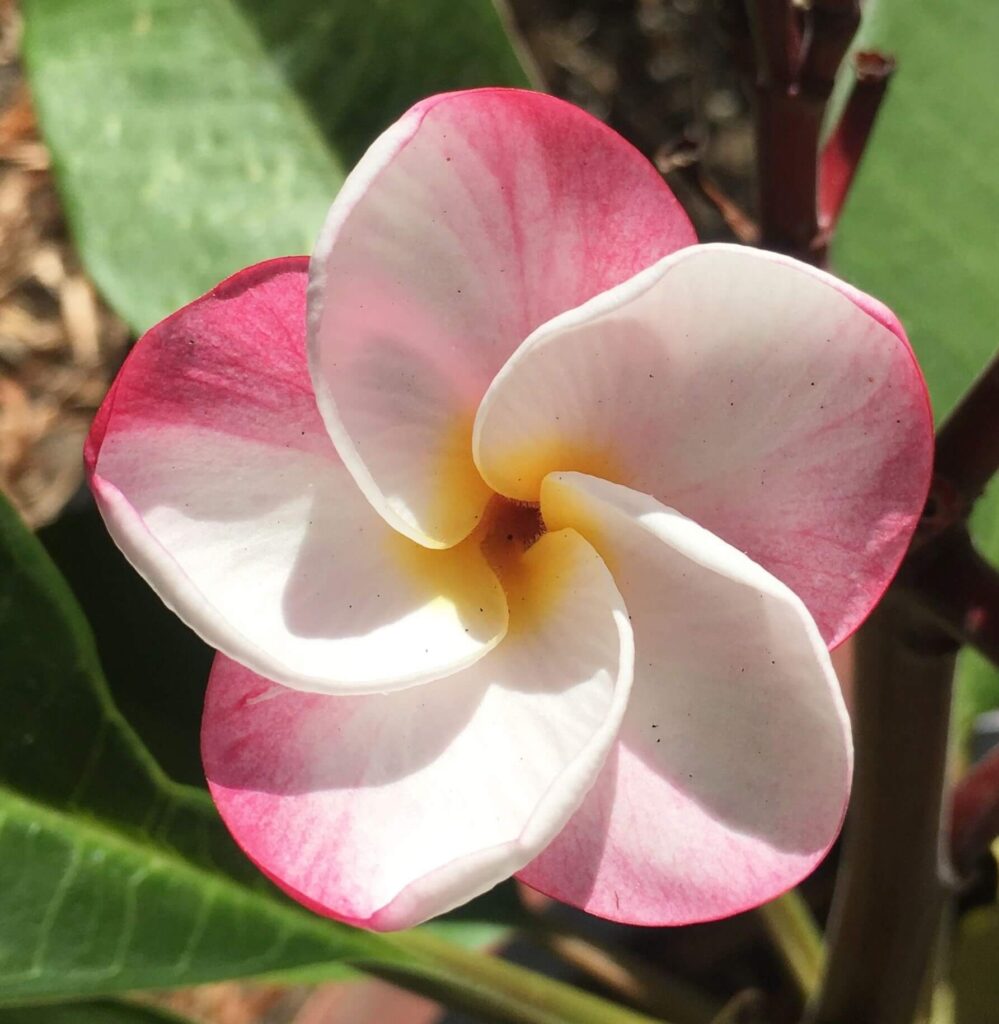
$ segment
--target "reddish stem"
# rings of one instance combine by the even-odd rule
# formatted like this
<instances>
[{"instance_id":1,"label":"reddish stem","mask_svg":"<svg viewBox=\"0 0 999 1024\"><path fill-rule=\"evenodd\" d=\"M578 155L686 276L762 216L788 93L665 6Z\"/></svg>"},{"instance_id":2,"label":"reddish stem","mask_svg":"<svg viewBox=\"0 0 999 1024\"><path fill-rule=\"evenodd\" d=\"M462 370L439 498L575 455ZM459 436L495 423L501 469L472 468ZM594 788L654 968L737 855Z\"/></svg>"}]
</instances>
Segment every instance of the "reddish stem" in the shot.
<instances>
[{"instance_id":1,"label":"reddish stem","mask_svg":"<svg viewBox=\"0 0 999 1024\"><path fill-rule=\"evenodd\" d=\"M808 7L808 27L807 50L801 73L802 88L816 96L828 98L832 90L838 72L861 21L860 0L812 0Z\"/></svg>"},{"instance_id":2,"label":"reddish stem","mask_svg":"<svg viewBox=\"0 0 999 1024\"><path fill-rule=\"evenodd\" d=\"M969 644L999 665L999 572L975 550L965 524L974 502L999 467L999 359L997 355L977 379L938 432L934 480L922 522L894 586L901 594L917 601L944 630L964 643Z\"/></svg>"},{"instance_id":3,"label":"reddish stem","mask_svg":"<svg viewBox=\"0 0 999 1024\"><path fill-rule=\"evenodd\" d=\"M748 0L749 11L755 49L758 84L789 88L797 82L803 54L804 34L801 15L788 0Z\"/></svg>"},{"instance_id":4,"label":"reddish stem","mask_svg":"<svg viewBox=\"0 0 999 1024\"><path fill-rule=\"evenodd\" d=\"M936 473L953 491L963 514L967 515L973 503L999 468L999 353L996 354L942 426L938 434L936 456Z\"/></svg>"},{"instance_id":5,"label":"reddish stem","mask_svg":"<svg viewBox=\"0 0 999 1024\"><path fill-rule=\"evenodd\" d=\"M816 208L817 146L822 115L822 105L797 93L764 86L758 88L756 130L757 134L759 181L759 217L762 241L766 247L787 253L807 262L822 265L825 260L824 248L821 244Z\"/></svg>"},{"instance_id":6,"label":"reddish stem","mask_svg":"<svg viewBox=\"0 0 999 1024\"><path fill-rule=\"evenodd\" d=\"M855 54L854 63L856 76L848 99L839 122L827 142L820 157L819 188L820 225L827 234L835 227L864 152L896 64L892 58L873 52Z\"/></svg>"},{"instance_id":7,"label":"reddish stem","mask_svg":"<svg viewBox=\"0 0 999 1024\"><path fill-rule=\"evenodd\" d=\"M814 0L806 10L787 0L748 0L756 51L757 145L761 237L763 245L819 265L824 264L828 237L821 229L818 214L819 141L825 108L839 67L860 21L858 0Z\"/></svg>"},{"instance_id":8,"label":"reddish stem","mask_svg":"<svg viewBox=\"0 0 999 1024\"><path fill-rule=\"evenodd\" d=\"M811 262L818 262L811 246L818 233L816 206L817 147L823 107L801 92L799 80L805 45L805 31L801 13L787 0L750 0L749 9L756 54L756 134L761 242L767 247L787 252Z\"/></svg>"}]
</instances>

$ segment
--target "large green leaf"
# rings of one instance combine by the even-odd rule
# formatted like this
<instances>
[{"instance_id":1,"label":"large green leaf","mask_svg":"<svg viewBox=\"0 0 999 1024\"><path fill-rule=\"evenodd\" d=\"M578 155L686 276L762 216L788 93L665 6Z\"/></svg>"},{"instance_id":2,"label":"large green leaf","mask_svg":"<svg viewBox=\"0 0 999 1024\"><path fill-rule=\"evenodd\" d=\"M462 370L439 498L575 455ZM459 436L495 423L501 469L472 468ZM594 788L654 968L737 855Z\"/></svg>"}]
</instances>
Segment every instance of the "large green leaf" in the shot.
<instances>
[{"instance_id":1,"label":"large green leaf","mask_svg":"<svg viewBox=\"0 0 999 1024\"><path fill-rule=\"evenodd\" d=\"M999 214L999 92L996 88L995 43L999 36L999 5L978 0L955 0L943 6L934 0L878 0L874 16L863 26L864 43L898 55L899 66L840 228L833 256L838 271L890 304L904 321L927 378L938 420L942 420L997 348L999 257L996 230ZM999 700L999 674L975 654L964 654L959 673L959 710L965 719ZM994 488L976 511L973 534L984 552L999 563L999 488Z\"/></svg>"},{"instance_id":2,"label":"large green leaf","mask_svg":"<svg viewBox=\"0 0 999 1024\"><path fill-rule=\"evenodd\" d=\"M271 54L301 95L327 139L348 166L353 164L372 139L417 99L443 91L489 85L529 86L529 82L490 0L336 0L238 0L242 8L254 21Z\"/></svg>"},{"instance_id":3,"label":"large green leaf","mask_svg":"<svg viewBox=\"0 0 999 1024\"><path fill-rule=\"evenodd\" d=\"M417 98L437 90L484 83L526 84L490 0L465 0L457 6L441 0L242 0L66 0L24 0L26 23L25 51L35 100L79 249L90 274L114 307L137 329L144 329L240 267L271 256L308 251L345 170L371 138Z\"/></svg>"},{"instance_id":4,"label":"large green leaf","mask_svg":"<svg viewBox=\"0 0 999 1024\"><path fill-rule=\"evenodd\" d=\"M992 170L999 162L999 94L995 87L994 49L999 33L999 6L977 0L955 0L943 7L932 0L879 0L875 16L864 29L865 43L896 54L900 63L840 227L833 256L836 267L853 281L886 301L904 320L927 377L938 419L946 414L997 346L995 281L999 278L999 249L994 228L999 217L999 180Z\"/></svg>"},{"instance_id":5,"label":"large green leaf","mask_svg":"<svg viewBox=\"0 0 999 1024\"><path fill-rule=\"evenodd\" d=\"M51 149L64 202L86 267L113 306L136 328L144 329L239 267L270 256L307 251L343 175L342 168L264 50L252 28L229 0L27 0L25 51L40 122Z\"/></svg>"},{"instance_id":6,"label":"large green leaf","mask_svg":"<svg viewBox=\"0 0 999 1024\"><path fill-rule=\"evenodd\" d=\"M93 501L82 494L58 520L39 531L39 538L70 587L93 633L99 658L113 700L149 752L172 780L200 787L205 785L199 747L200 720L205 690L214 651L169 610L116 547Z\"/></svg>"},{"instance_id":7,"label":"large green leaf","mask_svg":"<svg viewBox=\"0 0 999 1024\"><path fill-rule=\"evenodd\" d=\"M0 663L4 705L0 729L0 1001L79 996L139 987L163 987L266 972L353 957L391 954L380 938L317 918L278 896L232 844L204 791L171 782L146 753L109 699L89 633L69 592L42 549L5 503L0 502Z\"/></svg>"}]
</instances>

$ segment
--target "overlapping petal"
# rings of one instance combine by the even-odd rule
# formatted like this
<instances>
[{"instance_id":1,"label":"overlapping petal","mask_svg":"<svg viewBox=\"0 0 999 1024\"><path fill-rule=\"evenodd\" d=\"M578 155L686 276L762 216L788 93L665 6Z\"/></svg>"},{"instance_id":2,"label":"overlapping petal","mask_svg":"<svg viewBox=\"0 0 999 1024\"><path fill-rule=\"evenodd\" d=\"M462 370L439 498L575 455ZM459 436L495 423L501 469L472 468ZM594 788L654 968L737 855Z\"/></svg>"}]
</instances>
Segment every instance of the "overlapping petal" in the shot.
<instances>
[{"instance_id":1,"label":"overlapping petal","mask_svg":"<svg viewBox=\"0 0 999 1024\"><path fill-rule=\"evenodd\" d=\"M636 644L635 681L619 741L582 807L552 845L519 876L546 893L605 917L639 924L682 924L728 915L764 902L798 882L822 858L838 832L849 791L852 756L849 723L825 645L804 605L788 588L740 552L680 514L631 489L578 473L547 476L542 486L542 511L551 528L574 527L594 545L610 568L628 608Z\"/></svg>"},{"instance_id":2,"label":"overlapping petal","mask_svg":"<svg viewBox=\"0 0 999 1024\"><path fill-rule=\"evenodd\" d=\"M932 459L931 421L924 383L899 323L882 305L825 274L780 256L737 246L711 245L688 248L537 330L505 365L483 399L475 424L475 458L486 482L506 496L535 501L543 476L551 471L574 470L602 476L657 497L747 553L801 596L831 646L845 638L865 618L896 570L925 501Z\"/></svg>"},{"instance_id":3,"label":"overlapping petal","mask_svg":"<svg viewBox=\"0 0 999 1024\"><path fill-rule=\"evenodd\" d=\"M466 545L444 552L426 550L395 533L369 506L338 459L319 416L307 371L305 348L306 259L277 260L245 270L150 331L136 346L103 406L88 441L87 460L93 488L108 527L128 557L171 607L212 645L273 678L303 689L346 693L390 689L459 670L481 657L505 635L507 605L499 582L475 545Z\"/></svg>"},{"instance_id":4,"label":"overlapping petal","mask_svg":"<svg viewBox=\"0 0 999 1024\"><path fill-rule=\"evenodd\" d=\"M550 318L623 281L661 257L696 240L685 214L654 168L622 138L584 112L552 97L516 90L490 89L436 96L416 106L374 144L349 177L332 208L311 262L309 358L322 413L341 457L375 508L397 529L428 547L447 547L473 530L490 496L472 462L470 440L477 405L496 372L531 331Z\"/></svg>"},{"instance_id":5,"label":"overlapping petal","mask_svg":"<svg viewBox=\"0 0 999 1024\"><path fill-rule=\"evenodd\" d=\"M509 586L511 629L503 644L474 666L447 679L391 694L347 697L306 694L279 687L221 656L216 661L209 688L202 736L204 763L213 797L234 837L261 868L295 897L321 913L377 929L404 928L465 901L520 868L545 847L567 821L598 774L624 714L633 671L633 640L623 602L605 565L578 533L567 530L545 535L527 553Z\"/></svg>"}]
</instances>

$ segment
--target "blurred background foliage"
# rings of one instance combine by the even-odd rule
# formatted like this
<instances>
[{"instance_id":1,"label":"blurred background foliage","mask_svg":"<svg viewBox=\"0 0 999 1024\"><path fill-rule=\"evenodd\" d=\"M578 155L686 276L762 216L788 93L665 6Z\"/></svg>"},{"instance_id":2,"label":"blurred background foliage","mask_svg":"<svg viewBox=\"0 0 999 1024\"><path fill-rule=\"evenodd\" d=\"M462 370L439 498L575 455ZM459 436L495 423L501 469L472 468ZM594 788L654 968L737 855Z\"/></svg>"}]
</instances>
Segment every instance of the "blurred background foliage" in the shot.
<instances>
[{"instance_id":1,"label":"blurred background foliage","mask_svg":"<svg viewBox=\"0 0 999 1024\"><path fill-rule=\"evenodd\" d=\"M272 256L308 251L332 197L364 147L411 103L432 92L490 84L547 87L609 121L663 168L705 238L725 237L727 228L700 186L708 179L744 208L753 202L750 103L733 56L742 41L736 0L542 0L499 10L488 0L26 0L0 2L0 291L0 484L39 532L39 545L6 507L0 513L0 678L11 691L0 734L0 1004L63 999L284 971L295 983L339 974L341 957L390 955L358 932L314 918L275 893L233 849L204 792L198 756L198 719L211 652L163 608L117 554L85 494L67 502L80 483L79 448L86 425L131 338L241 266ZM900 64L831 253L834 270L888 302L903 319L927 375L938 420L944 417L995 349L999 268L999 95L994 58L999 8L986 0L870 0L861 43L896 54ZM675 969L707 989L711 1006L747 986L768 989L768 1021L792 1019L796 1004L753 919L654 934L571 920L596 940ZM965 915L953 973L959 1024L999 1023L999 919L992 904ZM492 944L524 922L526 912L510 886L435 927L469 945ZM114 1003L0 1010L0 1024L156 1024L160 1011ZM956 727L961 752L979 713L999 707L999 674L974 654L961 660ZM999 560L999 489L978 508L973 529L984 552ZM828 905L830 872L820 870L807 892L820 914ZM705 1004L682 997L675 1021L706 1019Z\"/></svg>"}]
</instances>

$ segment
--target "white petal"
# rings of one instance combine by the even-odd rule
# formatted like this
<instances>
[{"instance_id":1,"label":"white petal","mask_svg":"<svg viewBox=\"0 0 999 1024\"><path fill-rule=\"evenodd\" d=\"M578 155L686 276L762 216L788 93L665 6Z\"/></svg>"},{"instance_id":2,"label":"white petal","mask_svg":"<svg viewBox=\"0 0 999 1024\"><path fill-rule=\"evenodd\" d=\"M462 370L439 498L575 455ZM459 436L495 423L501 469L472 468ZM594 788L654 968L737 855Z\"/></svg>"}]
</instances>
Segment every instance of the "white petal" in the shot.
<instances>
[{"instance_id":1,"label":"white petal","mask_svg":"<svg viewBox=\"0 0 999 1024\"><path fill-rule=\"evenodd\" d=\"M587 304L541 327L509 360L482 401L475 425L475 457L485 480L502 495L536 501L541 480L547 472L573 470L607 478L652 495L716 533L779 577L805 601L830 646L847 637L871 610L895 572L924 504L932 457L932 431L925 386L900 325L882 306L834 278L787 258L743 247L710 245L685 249Z\"/></svg>"},{"instance_id":2,"label":"white petal","mask_svg":"<svg viewBox=\"0 0 999 1024\"><path fill-rule=\"evenodd\" d=\"M471 433L476 407L494 374L529 333L547 319L630 277L640 268L695 239L685 214L652 165L624 140L585 112L551 97L519 90L485 89L433 97L416 106L378 140L353 171L331 209L310 266L310 341L312 374L326 424L342 458L373 505L396 528L427 547L449 547L470 533L490 496L471 459Z\"/></svg>"},{"instance_id":3,"label":"white petal","mask_svg":"<svg viewBox=\"0 0 999 1024\"><path fill-rule=\"evenodd\" d=\"M252 859L282 887L317 911L370 928L404 928L468 900L526 864L558 833L590 788L617 733L630 687L634 655L627 615L608 571L590 546L571 530L544 536L527 554L511 598L511 631L503 643L475 666L450 678L389 695L346 698L299 694L273 685L223 658L217 660L209 689L203 733L204 760L212 794L230 830Z\"/></svg>"},{"instance_id":4,"label":"white petal","mask_svg":"<svg viewBox=\"0 0 999 1024\"><path fill-rule=\"evenodd\" d=\"M801 601L764 569L701 527L653 499L616 484L573 473L546 477L542 490L542 512L553 529L571 525L585 535L608 563L628 607L636 643L635 683L617 747L582 809L548 850L520 876L534 887L602 916L640 924L685 924L729 915L771 899L799 881L823 857L839 831L849 791L852 757L849 723L825 645Z\"/></svg>"}]
</instances>

